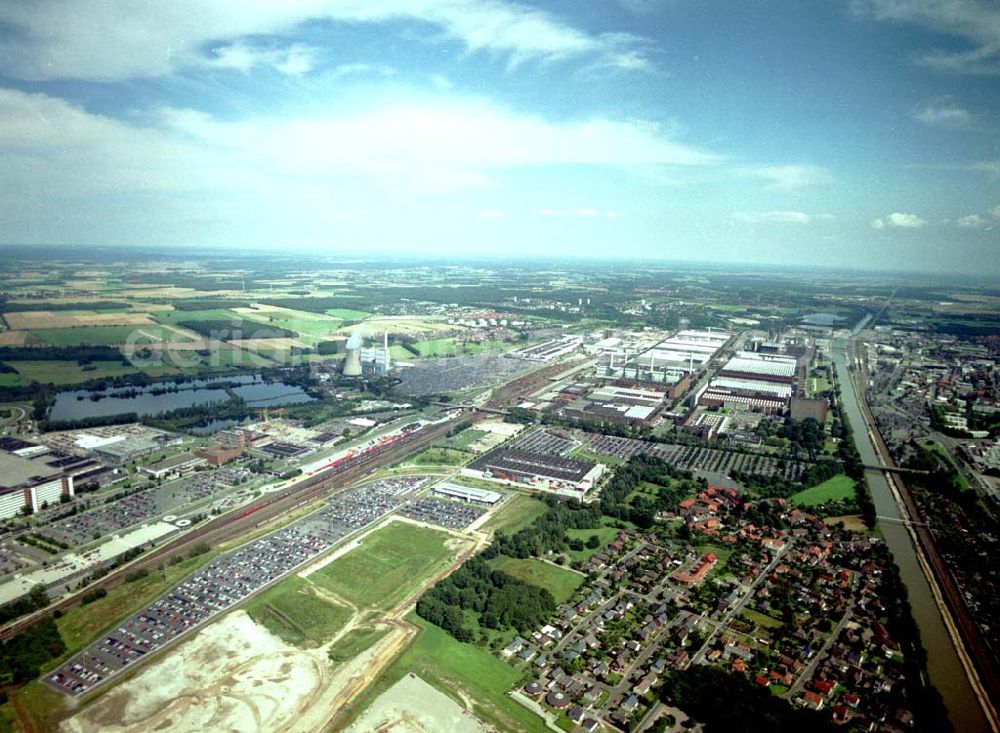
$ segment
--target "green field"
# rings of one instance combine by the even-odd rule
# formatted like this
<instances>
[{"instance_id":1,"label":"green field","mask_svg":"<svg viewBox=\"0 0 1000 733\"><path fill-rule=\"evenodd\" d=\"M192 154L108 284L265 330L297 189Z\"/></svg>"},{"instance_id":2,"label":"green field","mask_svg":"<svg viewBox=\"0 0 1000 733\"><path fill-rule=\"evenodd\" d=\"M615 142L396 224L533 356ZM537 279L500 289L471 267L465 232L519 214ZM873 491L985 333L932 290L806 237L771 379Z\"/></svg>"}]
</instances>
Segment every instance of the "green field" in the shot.
<instances>
[{"instance_id":1,"label":"green field","mask_svg":"<svg viewBox=\"0 0 1000 733\"><path fill-rule=\"evenodd\" d=\"M548 511L547 505L543 502L531 497L519 494L513 497L502 505L482 527L486 529L501 530L509 534L513 534L532 523L535 519Z\"/></svg>"},{"instance_id":2,"label":"green field","mask_svg":"<svg viewBox=\"0 0 1000 733\"><path fill-rule=\"evenodd\" d=\"M566 530L567 536L572 539L579 539L585 542L593 535L597 535L600 541L600 545L596 548L592 549L586 547L582 550L577 551L571 550L567 553L571 559L584 561L588 560L595 554L601 550L617 536L619 530L612 527L601 527L593 529L572 529Z\"/></svg>"},{"instance_id":3,"label":"green field","mask_svg":"<svg viewBox=\"0 0 1000 733\"><path fill-rule=\"evenodd\" d=\"M920 445L932 452L943 460L953 471L959 486L962 491L969 490L969 484L956 465L948 451L940 444L932 440L927 440Z\"/></svg>"},{"instance_id":4,"label":"green field","mask_svg":"<svg viewBox=\"0 0 1000 733\"><path fill-rule=\"evenodd\" d=\"M745 619L763 628L768 629L778 628L784 625L782 621L773 617L751 609L744 609L741 614Z\"/></svg>"},{"instance_id":5,"label":"green field","mask_svg":"<svg viewBox=\"0 0 1000 733\"><path fill-rule=\"evenodd\" d=\"M718 560L715 566L709 573L708 578L716 578L724 575L726 570L727 563L733 552L732 547L726 547L710 544L705 544L696 547L697 552L703 555L710 553L716 554Z\"/></svg>"},{"instance_id":6,"label":"green field","mask_svg":"<svg viewBox=\"0 0 1000 733\"><path fill-rule=\"evenodd\" d=\"M446 441L448 446L460 450L467 450L473 444L489 433L485 431L472 428L467 428L457 435L453 436Z\"/></svg>"},{"instance_id":7,"label":"green field","mask_svg":"<svg viewBox=\"0 0 1000 733\"><path fill-rule=\"evenodd\" d=\"M593 453L581 446L571 451L568 456L570 459L598 462L613 467L624 465L627 461L617 457Z\"/></svg>"},{"instance_id":8,"label":"green field","mask_svg":"<svg viewBox=\"0 0 1000 733\"><path fill-rule=\"evenodd\" d=\"M441 629L411 613L406 619L419 628L419 634L411 645L362 696L350 715L357 715L369 704L407 674L414 673L465 707L465 696L472 700L474 715L499 730L533 733L545 733L547 729L542 719L507 696L506 692L523 682L522 675L481 647L458 642Z\"/></svg>"},{"instance_id":9,"label":"green field","mask_svg":"<svg viewBox=\"0 0 1000 733\"><path fill-rule=\"evenodd\" d=\"M245 609L253 619L287 642L303 647L316 647L333 636L351 617L352 611L346 607L337 605L319 596L307 581L296 575L292 575L250 601Z\"/></svg>"},{"instance_id":10,"label":"green field","mask_svg":"<svg viewBox=\"0 0 1000 733\"><path fill-rule=\"evenodd\" d=\"M394 522L368 536L360 546L310 576L312 581L354 604L385 610L389 610L414 593L424 580L449 566L455 553L444 545L449 538L446 533L399 522Z\"/></svg>"},{"instance_id":11,"label":"green field","mask_svg":"<svg viewBox=\"0 0 1000 733\"><path fill-rule=\"evenodd\" d=\"M353 658L367 649L388 633L388 628L384 627L360 626L351 630L331 646L328 653L330 660L336 664L341 663Z\"/></svg>"},{"instance_id":12,"label":"green field","mask_svg":"<svg viewBox=\"0 0 1000 733\"><path fill-rule=\"evenodd\" d=\"M430 447L411 457L407 462L414 465L423 466L457 466L462 465L473 458L473 454L468 452L452 448L436 447Z\"/></svg>"},{"instance_id":13,"label":"green field","mask_svg":"<svg viewBox=\"0 0 1000 733\"><path fill-rule=\"evenodd\" d=\"M364 311L344 308L334 308L326 311L326 314L343 320L362 320L370 315L370 314Z\"/></svg>"},{"instance_id":14,"label":"green field","mask_svg":"<svg viewBox=\"0 0 1000 733\"><path fill-rule=\"evenodd\" d=\"M421 357L449 356L456 353L457 347L455 338L445 338L433 340L415 342L414 347L418 352Z\"/></svg>"},{"instance_id":15,"label":"green field","mask_svg":"<svg viewBox=\"0 0 1000 733\"><path fill-rule=\"evenodd\" d=\"M660 485L645 481L643 481L631 492L626 496L627 501L631 503L632 499L639 496L643 496L649 499L655 500L659 495L661 487Z\"/></svg>"},{"instance_id":16,"label":"green field","mask_svg":"<svg viewBox=\"0 0 1000 733\"><path fill-rule=\"evenodd\" d=\"M151 314L156 321L165 325L173 325L183 321L199 321L203 320L212 321L238 321L241 317L229 309L219 308L200 310L185 310L153 311Z\"/></svg>"},{"instance_id":17,"label":"green field","mask_svg":"<svg viewBox=\"0 0 1000 733\"><path fill-rule=\"evenodd\" d=\"M409 361L418 358L408 350L399 344L390 346L390 361Z\"/></svg>"},{"instance_id":18,"label":"green field","mask_svg":"<svg viewBox=\"0 0 1000 733\"><path fill-rule=\"evenodd\" d=\"M7 363L19 372L24 382L34 381L59 385L79 383L94 379L119 376L138 373L140 370L130 365L126 366L119 362L94 362L88 367L82 367L75 361L13 361ZM179 371L171 367L157 367L152 369L142 370L154 376L175 373Z\"/></svg>"},{"instance_id":19,"label":"green field","mask_svg":"<svg viewBox=\"0 0 1000 733\"><path fill-rule=\"evenodd\" d=\"M585 579L582 575L535 558L518 559L501 556L490 561L491 565L530 584L549 590L557 603L562 603L568 600Z\"/></svg>"},{"instance_id":20,"label":"green field","mask_svg":"<svg viewBox=\"0 0 1000 733\"><path fill-rule=\"evenodd\" d=\"M20 386L24 381L19 373L5 372L0 374L0 387Z\"/></svg>"},{"instance_id":21,"label":"green field","mask_svg":"<svg viewBox=\"0 0 1000 733\"><path fill-rule=\"evenodd\" d=\"M304 342L314 344L320 341L329 339L342 323L340 319L321 314L302 311L262 311L251 315L244 316L243 330L249 335L258 327L254 325L259 323L261 328L268 326L290 330L299 334Z\"/></svg>"},{"instance_id":22,"label":"green field","mask_svg":"<svg viewBox=\"0 0 1000 733\"><path fill-rule=\"evenodd\" d=\"M789 500L800 506L810 507L832 501L836 501L855 497L854 481L844 474L839 474L820 484L792 495Z\"/></svg>"},{"instance_id":23,"label":"green field","mask_svg":"<svg viewBox=\"0 0 1000 733\"><path fill-rule=\"evenodd\" d=\"M807 381L810 391L814 395L818 395L832 388L832 385L829 380L823 377L818 377L814 378L809 378Z\"/></svg>"},{"instance_id":24,"label":"green field","mask_svg":"<svg viewBox=\"0 0 1000 733\"><path fill-rule=\"evenodd\" d=\"M97 345L117 345L126 343L134 333L131 342L139 345L159 340L185 340L183 336L173 331L165 330L162 326L145 324L130 326L87 326L67 328L34 329L31 334L39 343L56 346Z\"/></svg>"}]
</instances>

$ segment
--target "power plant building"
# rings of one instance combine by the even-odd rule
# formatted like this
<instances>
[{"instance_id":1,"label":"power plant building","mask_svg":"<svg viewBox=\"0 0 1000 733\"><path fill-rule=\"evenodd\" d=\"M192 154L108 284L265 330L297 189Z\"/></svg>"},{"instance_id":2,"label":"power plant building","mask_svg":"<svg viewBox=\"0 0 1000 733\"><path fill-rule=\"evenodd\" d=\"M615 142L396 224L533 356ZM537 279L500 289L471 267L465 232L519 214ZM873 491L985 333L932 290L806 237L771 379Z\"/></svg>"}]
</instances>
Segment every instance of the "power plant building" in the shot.
<instances>
[{"instance_id":1,"label":"power plant building","mask_svg":"<svg viewBox=\"0 0 1000 733\"><path fill-rule=\"evenodd\" d=\"M368 367L377 375L383 375L388 373L391 368L390 352L388 342L388 333L385 333L382 347L360 347L360 359L363 368Z\"/></svg>"}]
</instances>

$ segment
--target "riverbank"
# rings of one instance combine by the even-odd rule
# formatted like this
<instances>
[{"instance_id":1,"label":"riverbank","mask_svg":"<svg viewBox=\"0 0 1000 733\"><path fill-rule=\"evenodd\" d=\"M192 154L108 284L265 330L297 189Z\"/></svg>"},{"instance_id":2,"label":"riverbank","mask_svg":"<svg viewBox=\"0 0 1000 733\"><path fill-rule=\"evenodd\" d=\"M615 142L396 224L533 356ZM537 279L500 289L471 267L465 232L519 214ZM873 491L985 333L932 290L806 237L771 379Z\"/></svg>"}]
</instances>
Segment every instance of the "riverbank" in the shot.
<instances>
[{"instance_id":1,"label":"riverbank","mask_svg":"<svg viewBox=\"0 0 1000 733\"><path fill-rule=\"evenodd\" d=\"M967 732L997 730L986 717L983 695L978 694L962 659L965 649L948 627L949 614L937 597L940 593L919 541L914 539L910 514L896 487L887 480L885 472L869 472L868 479L883 535L893 555L908 593L914 618L920 631L922 644L927 653L927 672L931 682L941 694L955 731ZM854 343L836 340L832 343L831 356L841 378L841 383L850 385L840 391L848 421L854 426L854 442L865 465L886 465L871 431L871 421L863 407L863 390L849 367L844 349Z\"/></svg>"},{"instance_id":2,"label":"riverbank","mask_svg":"<svg viewBox=\"0 0 1000 733\"><path fill-rule=\"evenodd\" d=\"M987 685L980 675L980 665L990 665L989 651L978 635L975 624L964 607L962 598L935 546L930 529L922 524L919 510L903 478L884 470L882 474L896 504L898 512L911 541L916 558L925 577L937 608L971 687L983 711L988 729L995 732L1000 730L1000 718ZM867 378L867 369L863 366L851 374L852 388L856 396L880 465L890 469L896 467L868 407L865 385ZM981 657L978 665L975 657Z\"/></svg>"}]
</instances>

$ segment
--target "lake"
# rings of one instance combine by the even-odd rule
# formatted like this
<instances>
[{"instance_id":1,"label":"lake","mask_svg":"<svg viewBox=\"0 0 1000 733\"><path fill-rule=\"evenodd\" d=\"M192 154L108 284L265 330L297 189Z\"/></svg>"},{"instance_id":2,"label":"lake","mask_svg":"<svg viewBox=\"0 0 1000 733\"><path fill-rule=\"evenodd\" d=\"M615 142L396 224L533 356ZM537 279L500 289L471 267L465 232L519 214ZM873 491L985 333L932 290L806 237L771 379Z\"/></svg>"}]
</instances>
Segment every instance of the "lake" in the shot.
<instances>
[{"instance_id":1,"label":"lake","mask_svg":"<svg viewBox=\"0 0 1000 733\"><path fill-rule=\"evenodd\" d=\"M116 388L101 391L85 390L62 391L57 394L49 419L54 422L135 413L141 416L149 416L177 409L227 401L231 398L226 389L210 386L224 381L234 385L230 390L249 405L256 407L268 407L302 403L313 400L300 387L279 382L267 382L259 375L238 375L209 380L196 380L179 384L167 381L144 386Z\"/></svg>"}]
</instances>

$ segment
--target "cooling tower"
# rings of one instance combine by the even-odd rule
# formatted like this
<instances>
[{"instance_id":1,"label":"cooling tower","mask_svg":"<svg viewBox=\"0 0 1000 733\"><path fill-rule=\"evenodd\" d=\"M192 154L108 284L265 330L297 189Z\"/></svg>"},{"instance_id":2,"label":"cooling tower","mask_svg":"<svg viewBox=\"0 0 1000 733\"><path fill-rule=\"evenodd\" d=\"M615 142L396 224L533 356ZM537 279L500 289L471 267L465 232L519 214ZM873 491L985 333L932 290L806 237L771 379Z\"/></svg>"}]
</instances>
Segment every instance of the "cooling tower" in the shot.
<instances>
[{"instance_id":1,"label":"cooling tower","mask_svg":"<svg viewBox=\"0 0 1000 733\"><path fill-rule=\"evenodd\" d=\"M346 345L346 355L344 363L343 372L344 376L348 376L353 377L362 376L362 368L360 356L360 352L362 340L359 332L355 332L349 339Z\"/></svg>"}]
</instances>

